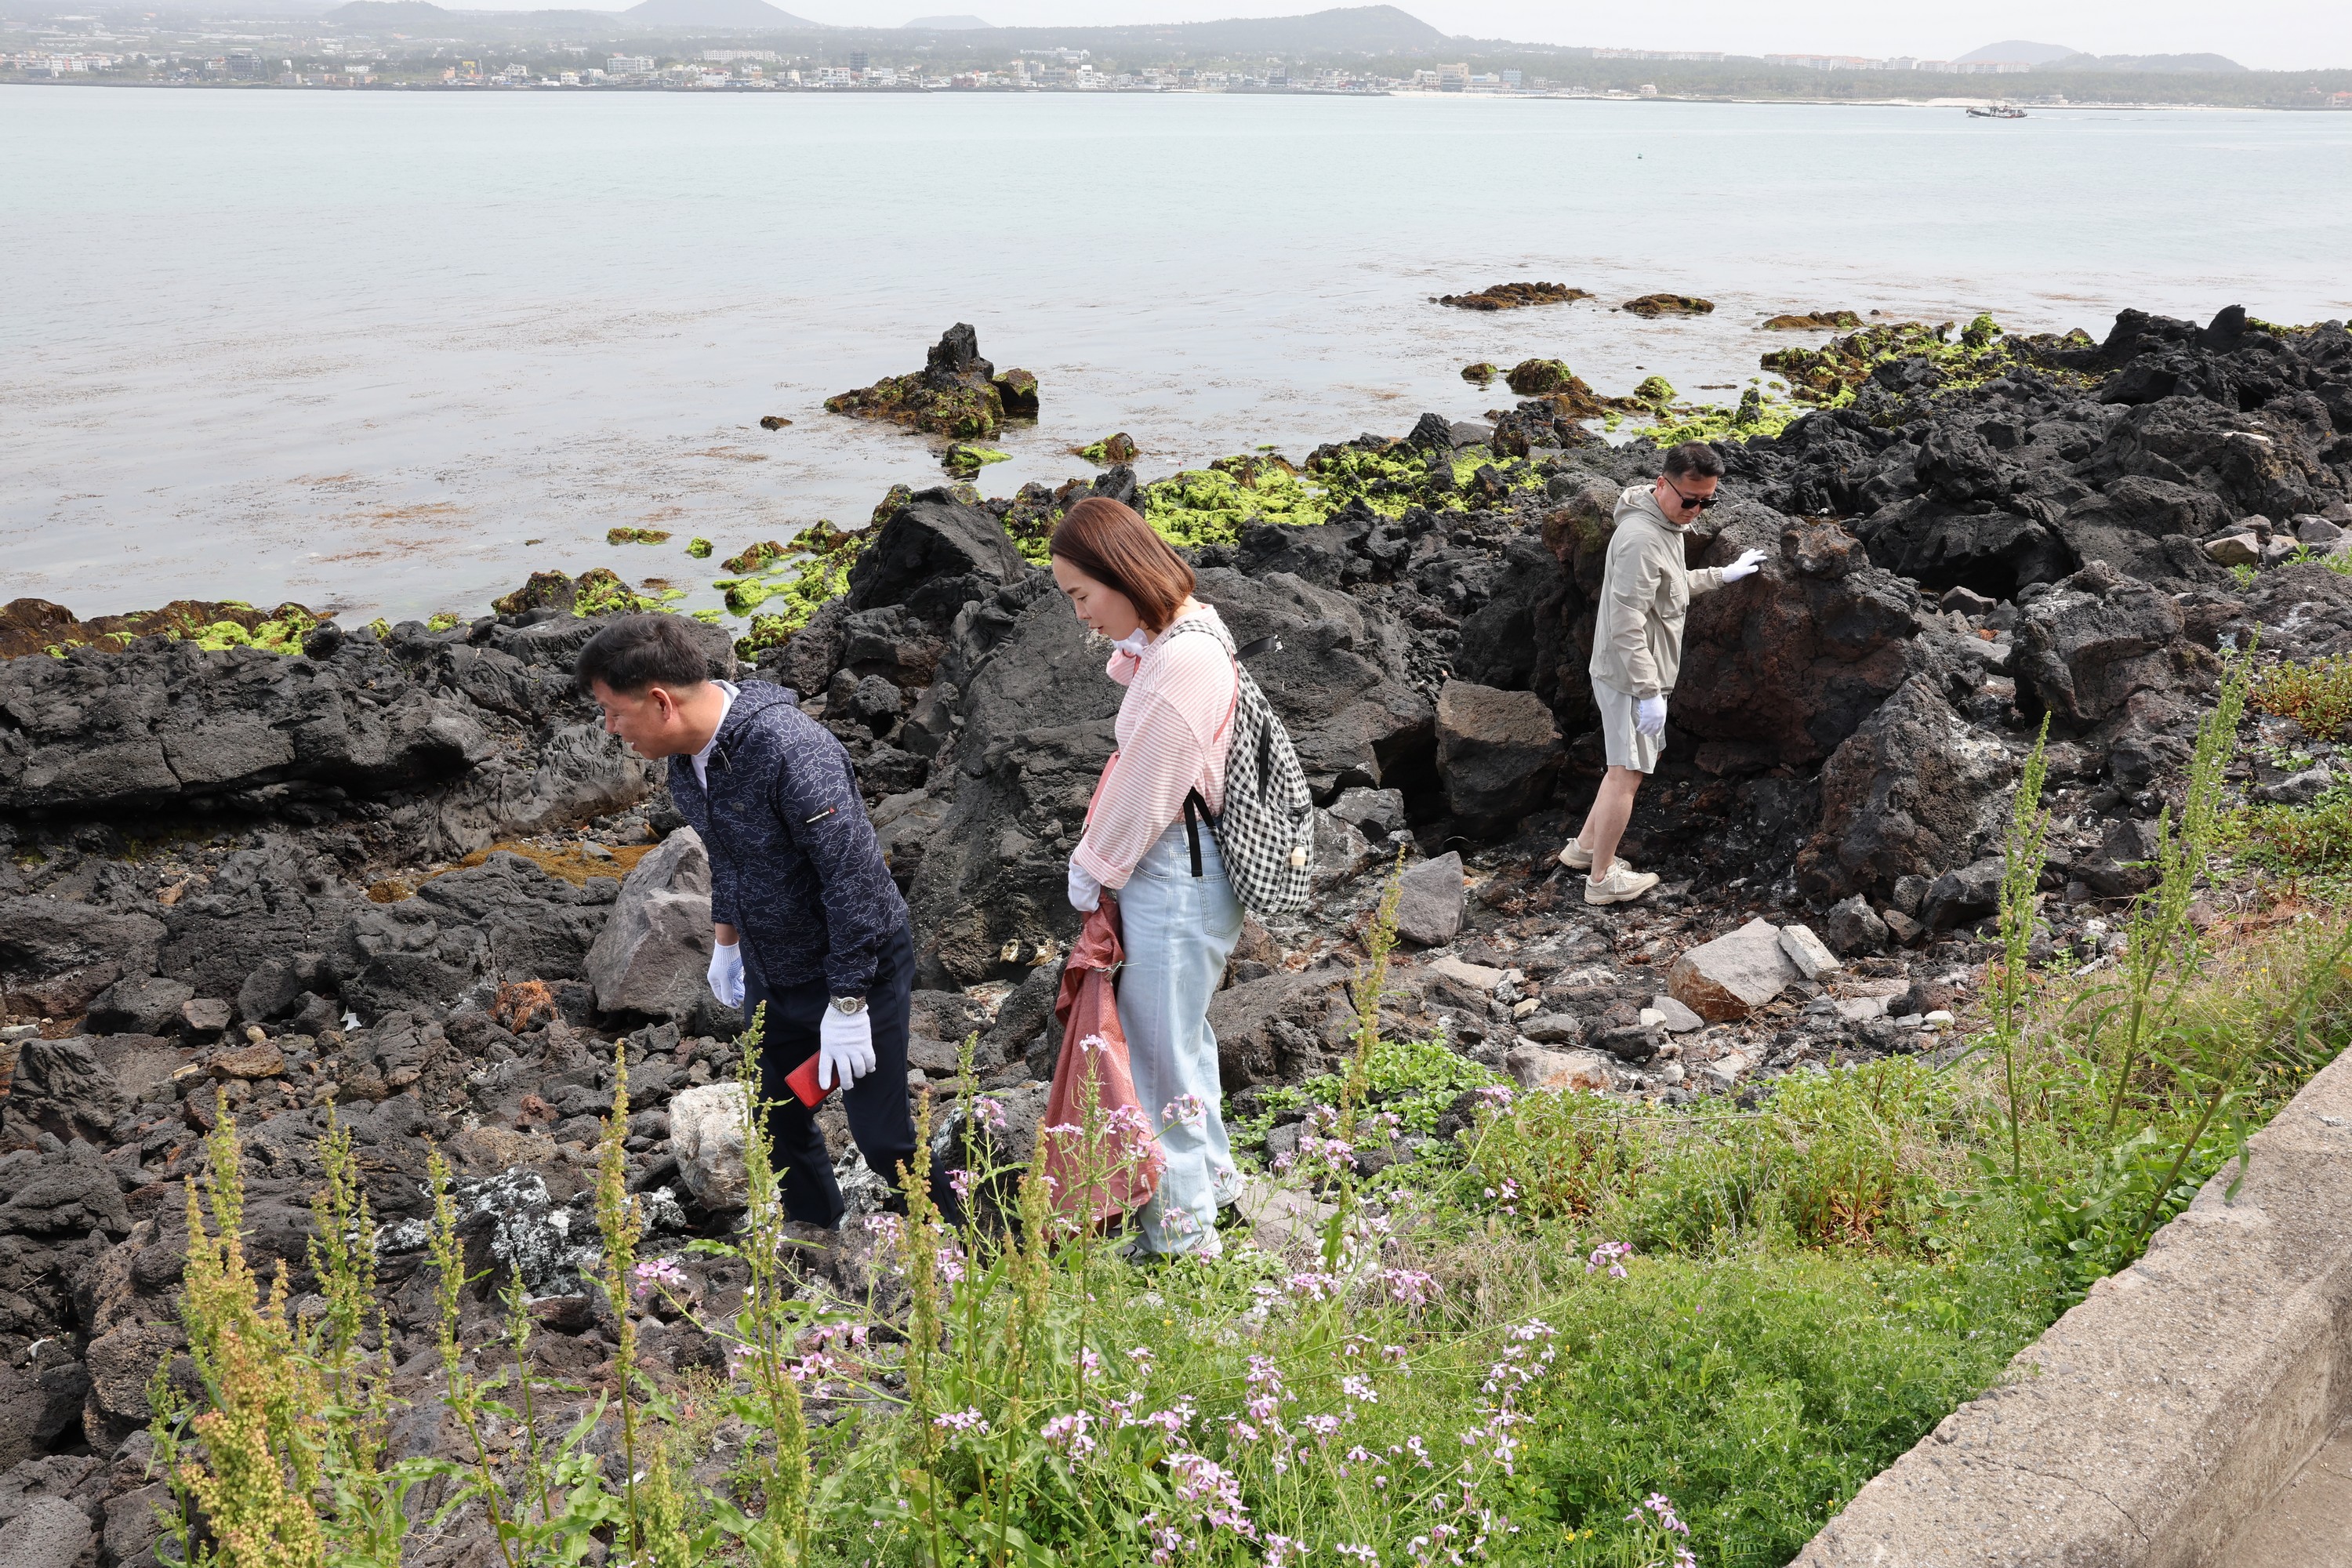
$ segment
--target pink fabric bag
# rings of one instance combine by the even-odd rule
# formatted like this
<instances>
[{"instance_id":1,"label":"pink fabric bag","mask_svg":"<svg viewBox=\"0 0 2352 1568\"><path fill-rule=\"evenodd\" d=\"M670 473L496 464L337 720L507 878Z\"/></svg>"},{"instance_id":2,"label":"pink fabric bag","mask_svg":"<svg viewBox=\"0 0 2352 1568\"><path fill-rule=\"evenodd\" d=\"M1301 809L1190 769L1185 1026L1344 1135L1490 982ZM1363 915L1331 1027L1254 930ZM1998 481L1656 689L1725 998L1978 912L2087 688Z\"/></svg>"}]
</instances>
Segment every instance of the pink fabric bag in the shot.
<instances>
[{"instance_id":1,"label":"pink fabric bag","mask_svg":"<svg viewBox=\"0 0 2352 1568\"><path fill-rule=\"evenodd\" d=\"M1087 919L1066 964L1055 1009L1065 1031L1039 1141L1039 1168L1051 1180L1054 1215L1073 1228L1095 1226L1142 1205L1155 1195L1163 1164L1153 1127L1138 1102L1116 1004L1115 973L1123 961L1116 900L1107 893ZM1102 1133L1090 1160L1085 1136L1090 1095Z\"/></svg>"}]
</instances>

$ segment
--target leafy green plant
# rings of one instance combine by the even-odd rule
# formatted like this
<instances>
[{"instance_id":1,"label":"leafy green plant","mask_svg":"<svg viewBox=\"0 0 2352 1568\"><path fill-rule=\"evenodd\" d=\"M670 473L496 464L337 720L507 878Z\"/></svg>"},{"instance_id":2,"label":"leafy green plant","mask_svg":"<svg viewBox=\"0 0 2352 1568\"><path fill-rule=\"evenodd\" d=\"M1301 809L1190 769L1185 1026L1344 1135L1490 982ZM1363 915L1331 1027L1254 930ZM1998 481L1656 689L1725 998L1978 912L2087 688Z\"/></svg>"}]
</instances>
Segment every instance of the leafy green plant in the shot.
<instances>
[{"instance_id":1,"label":"leafy green plant","mask_svg":"<svg viewBox=\"0 0 2352 1568\"><path fill-rule=\"evenodd\" d=\"M2132 1087L2132 1077L2157 1016L2158 982L2168 976L2176 986L2194 977L2198 932L2189 914L2195 891L2221 844L2224 825L2222 800L2228 765L2236 753L2239 726L2249 697L2251 647L2225 666L2215 706L2200 723L2187 777L2182 812L2177 826L2168 806L2159 818L2156 886L2137 899L2127 923L2122 984L2113 1006L2101 1013L2121 1018L2121 1037L2105 1132L2113 1137Z\"/></svg>"}]
</instances>

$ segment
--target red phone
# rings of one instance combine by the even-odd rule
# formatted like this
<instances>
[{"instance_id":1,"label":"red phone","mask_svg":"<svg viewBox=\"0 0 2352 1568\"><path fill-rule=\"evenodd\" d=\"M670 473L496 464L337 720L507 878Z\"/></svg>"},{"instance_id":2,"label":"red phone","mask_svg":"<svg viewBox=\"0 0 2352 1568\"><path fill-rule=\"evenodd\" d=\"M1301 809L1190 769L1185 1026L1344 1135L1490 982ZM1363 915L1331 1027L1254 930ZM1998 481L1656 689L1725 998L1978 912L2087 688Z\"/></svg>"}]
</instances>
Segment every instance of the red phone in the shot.
<instances>
[{"instance_id":1,"label":"red phone","mask_svg":"<svg viewBox=\"0 0 2352 1568\"><path fill-rule=\"evenodd\" d=\"M820 1088L818 1081L819 1054L813 1054L787 1075L786 1083L797 1098L809 1109L815 1110L827 1097L831 1090Z\"/></svg>"}]
</instances>

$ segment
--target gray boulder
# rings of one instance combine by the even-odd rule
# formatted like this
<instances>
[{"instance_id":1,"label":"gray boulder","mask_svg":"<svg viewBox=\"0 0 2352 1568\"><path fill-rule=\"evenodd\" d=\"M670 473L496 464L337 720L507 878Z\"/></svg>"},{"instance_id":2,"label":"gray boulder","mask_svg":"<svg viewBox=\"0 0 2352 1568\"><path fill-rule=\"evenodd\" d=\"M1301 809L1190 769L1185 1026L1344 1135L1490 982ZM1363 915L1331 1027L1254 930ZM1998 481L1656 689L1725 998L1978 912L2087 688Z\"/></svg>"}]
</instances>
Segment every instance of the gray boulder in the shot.
<instances>
[{"instance_id":1,"label":"gray boulder","mask_svg":"<svg viewBox=\"0 0 2352 1568\"><path fill-rule=\"evenodd\" d=\"M1888 943L1888 930L1864 897L1856 893L1838 902L1830 910L1824 922L1825 937L1833 950L1850 956L1879 952Z\"/></svg>"},{"instance_id":2,"label":"gray boulder","mask_svg":"<svg viewBox=\"0 0 2352 1568\"><path fill-rule=\"evenodd\" d=\"M1930 885L1922 917L1928 931L1943 931L1996 913L2006 868L2002 858L1985 857L1939 877Z\"/></svg>"},{"instance_id":3,"label":"gray boulder","mask_svg":"<svg viewBox=\"0 0 2352 1568\"><path fill-rule=\"evenodd\" d=\"M1688 950L1675 961L1668 976L1668 994L1710 1022L1735 1022L1745 1018L1801 976L1780 944L1779 930L1759 917L1731 933Z\"/></svg>"},{"instance_id":4,"label":"gray boulder","mask_svg":"<svg viewBox=\"0 0 2352 1568\"><path fill-rule=\"evenodd\" d=\"M1532 691L1508 691L1449 679L1441 689L1435 714L1438 767L1451 809L1457 817L1483 825L1507 826L1547 797L1564 759L1564 748L1551 711Z\"/></svg>"},{"instance_id":5,"label":"gray boulder","mask_svg":"<svg viewBox=\"0 0 2352 1568\"><path fill-rule=\"evenodd\" d=\"M1979 734L1959 717L1925 677L1914 677L1832 753L1822 774L1822 808L1818 830L1797 858L1800 888L1811 896L1837 898L1865 890L1883 891L1907 876L1930 877L1977 857L1999 828L2014 768L2000 743Z\"/></svg>"},{"instance_id":6,"label":"gray boulder","mask_svg":"<svg viewBox=\"0 0 2352 1568\"><path fill-rule=\"evenodd\" d=\"M1396 931L1402 940L1427 947L1440 946L1452 941L1460 930L1465 909L1465 887L1463 861L1458 852L1452 851L1411 867L1401 875Z\"/></svg>"},{"instance_id":7,"label":"gray boulder","mask_svg":"<svg viewBox=\"0 0 2352 1568\"><path fill-rule=\"evenodd\" d=\"M631 870L584 962L585 977L595 992L599 1010L678 1021L692 1016L704 996L712 946L709 860L702 842L692 827L677 827Z\"/></svg>"},{"instance_id":8,"label":"gray boulder","mask_svg":"<svg viewBox=\"0 0 2352 1568\"><path fill-rule=\"evenodd\" d=\"M2120 710L2134 692L2171 686L2178 680L2168 649L2183 634L2184 618L2173 597L2103 563L2093 563L2024 607L2016 632L2012 668L2018 676L2021 698L2032 698L2030 705L2076 723L2095 722Z\"/></svg>"},{"instance_id":9,"label":"gray boulder","mask_svg":"<svg viewBox=\"0 0 2352 1568\"><path fill-rule=\"evenodd\" d=\"M45 1498L30 1502L4 1526L0 1526L0 1563L10 1568L76 1568L93 1548L95 1533L88 1515L79 1505L61 1499Z\"/></svg>"},{"instance_id":10,"label":"gray boulder","mask_svg":"<svg viewBox=\"0 0 2352 1568\"><path fill-rule=\"evenodd\" d=\"M333 664L245 648L211 653L184 640L113 652L79 647L61 659L23 658L0 662L0 699L16 721L0 739L0 810L114 811L213 800L256 805L332 790L375 795L404 784L450 779L486 761L494 748L468 702L430 692L370 639L349 638Z\"/></svg>"},{"instance_id":11,"label":"gray boulder","mask_svg":"<svg viewBox=\"0 0 2352 1568\"><path fill-rule=\"evenodd\" d=\"M1402 792L1393 789L1378 790L1358 786L1342 791L1330 808L1333 815L1343 821L1354 824L1369 839L1378 840L1406 826L1406 808Z\"/></svg>"},{"instance_id":12,"label":"gray boulder","mask_svg":"<svg viewBox=\"0 0 2352 1568\"><path fill-rule=\"evenodd\" d=\"M1320 893L1355 879L1372 866L1377 857L1366 837L1353 824L1339 817L1333 812L1318 808L1314 815L1314 854L1309 882L1314 892Z\"/></svg>"},{"instance_id":13,"label":"gray boulder","mask_svg":"<svg viewBox=\"0 0 2352 1568\"><path fill-rule=\"evenodd\" d=\"M145 975L127 977L110 986L91 1003L85 1021L89 1028L100 1034L161 1035L178 1026L181 1006L194 996L194 988L184 981L166 977Z\"/></svg>"},{"instance_id":14,"label":"gray boulder","mask_svg":"<svg viewBox=\"0 0 2352 1568\"><path fill-rule=\"evenodd\" d=\"M1035 570L1022 557L995 519L985 510L956 501L946 488L922 490L891 514L849 571L845 616L900 605L918 618L944 627L967 602L984 599L998 588L1028 576Z\"/></svg>"},{"instance_id":15,"label":"gray boulder","mask_svg":"<svg viewBox=\"0 0 2352 1568\"><path fill-rule=\"evenodd\" d=\"M37 1352L33 1364L23 1369L0 1362L0 1472L45 1451L61 1436L78 1427L90 1382L83 1365L50 1344Z\"/></svg>"},{"instance_id":16,"label":"gray boulder","mask_svg":"<svg viewBox=\"0 0 2352 1568\"><path fill-rule=\"evenodd\" d=\"M15 1012L37 1009L37 1016L78 1016L121 976L152 973L164 927L144 913L124 913L68 900L43 897L0 899L0 985L5 985Z\"/></svg>"},{"instance_id":17,"label":"gray boulder","mask_svg":"<svg viewBox=\"0 0 2352 1568\"><path fill-rule=\"evenodd\" d=\"M1701 564L1724 566L1750 546L1767 552L1759 574L1692 601L1685 629L1684 662L1669 710L1673 725L1699 740L1758 746L1773 762L1801 769L1832 753L1919 666L1912 636L1926 602L1916 590L1871 563L1857 539L1836 525L1794 520L1757 503L1740 502L1727 509Z\"/></svg>"}]
</instances>

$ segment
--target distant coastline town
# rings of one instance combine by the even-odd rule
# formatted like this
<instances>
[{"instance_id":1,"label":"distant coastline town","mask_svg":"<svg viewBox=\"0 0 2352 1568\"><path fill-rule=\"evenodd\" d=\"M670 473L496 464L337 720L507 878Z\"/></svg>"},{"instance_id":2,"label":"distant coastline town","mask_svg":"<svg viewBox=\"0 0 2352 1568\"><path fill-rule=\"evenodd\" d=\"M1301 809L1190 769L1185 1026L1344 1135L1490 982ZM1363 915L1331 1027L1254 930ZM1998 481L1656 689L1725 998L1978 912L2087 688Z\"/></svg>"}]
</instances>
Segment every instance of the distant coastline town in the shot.
<instances>
[{"instance_id":1,"label":"distant coastline town","mask_svg":"<svg viewBox=\"0 0 2352 1568\"><path fill-rule=\"evenodd\" d=\"M161 12L0 16L0 82L240 89L901 92L1246 92L1331 95L1413 94L1882 101L2006 101L2036 106L2187 104L2352 110L2352 71L2252 71L2220 55L2100 56L2057 46L2009 39L1952 59L1546 46L1450 37L1391 5L1348 8L1299 16L1160 26L1001 29L972 16L926 17L896 29L823 26L757 0L646 0L624 13L451 11L424 0L355 0L330 8L290 0L224 0L238 11L211 18Z\"/></svg>"}]
</instances>

